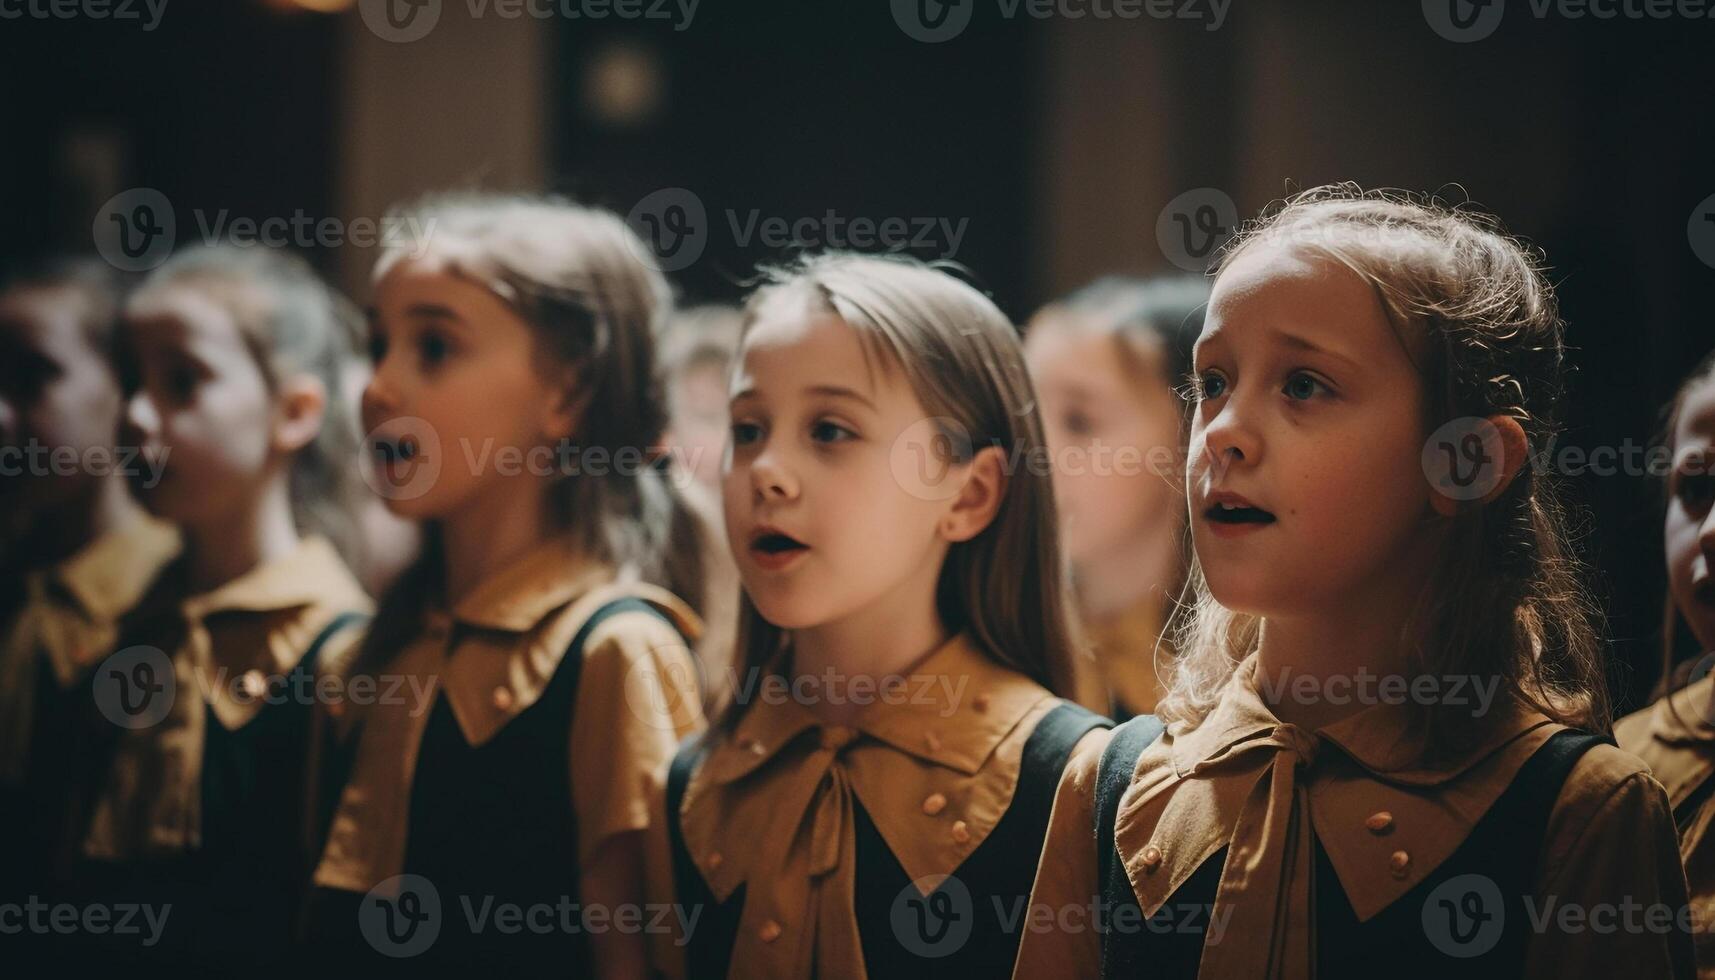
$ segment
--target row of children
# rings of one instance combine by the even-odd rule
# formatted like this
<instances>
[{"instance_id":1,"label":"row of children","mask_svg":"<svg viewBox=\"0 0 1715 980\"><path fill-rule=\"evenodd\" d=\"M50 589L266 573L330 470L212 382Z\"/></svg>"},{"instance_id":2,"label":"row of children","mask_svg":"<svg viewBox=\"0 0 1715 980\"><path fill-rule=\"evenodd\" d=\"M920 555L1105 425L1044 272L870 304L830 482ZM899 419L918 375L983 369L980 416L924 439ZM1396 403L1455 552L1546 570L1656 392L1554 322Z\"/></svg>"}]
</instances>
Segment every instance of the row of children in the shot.
<instances>
[{"instance_id":1,"label":"row of children","mask_svg":"<svg viewBox=\"0 0 1715 980\"><path fill-rule=\"evenodd\" d=\"M984 295L945 272L891 256L817 255L770 275L737 315L701 314L670 330L671 290L621 218L567 202L480 195L424 201L427 249L384 253L374 272L367 372L352 368L358 318L302 264L273 251L216 246L183 251L122 296L88 266L47 267L0 290L0 424L9 458L0 619L0 924L19 959L164 974L521 967L603 977L1118 976L1692 976L1705 931L1694 900L1714 898L1715 682L1680 669L1676 692L1614 726L1598 606L1583 585L1555 475L1527 465L1527 450L1554 432L1564 331L1537 258L1488 219L1429 201L1332 185L1275 206L1229 246L1211 280L1103 281L1037 314L1023 337ZM1667 421L1669 621L1715 649L1715 359L1687 379ZM351 494L358 458L390 517ZM1430 434L1464 425L1443 456Z\"/></svg>"}]
</instances>

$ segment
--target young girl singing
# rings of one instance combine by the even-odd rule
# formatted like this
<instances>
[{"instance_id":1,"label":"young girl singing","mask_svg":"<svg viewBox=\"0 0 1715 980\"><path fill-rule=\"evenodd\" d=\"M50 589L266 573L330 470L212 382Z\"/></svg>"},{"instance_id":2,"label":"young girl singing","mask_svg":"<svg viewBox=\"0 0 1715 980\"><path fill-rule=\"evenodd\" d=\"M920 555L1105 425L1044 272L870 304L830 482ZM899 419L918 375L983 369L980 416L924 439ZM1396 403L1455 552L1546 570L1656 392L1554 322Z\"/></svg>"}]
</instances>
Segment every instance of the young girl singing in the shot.
<instances>
[{"instance_id":1,"label":"young girl singing","mask_svg":"<svg viewBox=\"0 0 1715 980\"><path fill-rule=\"evenodd\" d=\"M745 589L734 692L709 737L686 744L674 761L667 789L664 854L679 905L702 913L682 946L656 943L666 975L799 978L1006 974L1017 943L1007 918L1021 912L1055 785L1067 754L1102 720L1055 695L1070 688L1073 674L1053 504L1038 415L1014 329L988 299L946 274L903 260L831 255L808 260L751 299L731 387L731 442L722 485L726 531Z\"/></svg>"},{"instance_id":2,"label":"young girl singing","mask_svg":"<svg viewBox=\"0 0 1715 980\"><path fill-rule=\"evenodd\" d=\"M423 523L424 550L384 597L353 672L410 693L360 708L354 756L317 871L309 954L346 970L353 964L546 970L573 976L639 976L644 968L642 913L640 832L648 825L649 781L702 716L688 643L697 633L699 531L650 456L667 421L652 356L652 335L670 307L666 282L643 259L645 247L610 213L556 201L477 196L432 200L417 217L433 234L417 251L390 250L377 265L371 327L375 371L363 399L364 423L390 508Z\"/></svg>"},{"instance_id":3,"label":"young girl singing","mask_svg":"<svg viewBox=\"0 0 1715 980\"><path fill-rule=\"evenodd\" d=\"M156 270L127 303L124 336L134 380L121 441L140 447L148 462L134 488L151 513L178 526L185 546L121 626L116 653L98 666L89 689L90 751L71 758L92 763L73 811L79 836L70 879L80 899L105 904L140 902L171 908L164 935L145 949L115 933L103 950L129 966L143 958L193 969L255 967L280 954L309 865L313 829L302 807L319 710L315 684L338 649L349 647L370 604L327 535L341 535L345 492L340 478L352 457L356 429L339 407L338 374L355 329L355 314L298 259L267 249L209 245L181 253Z\"/></svg>"},{"instance_id":4,"label":"young girl singing","mask_svg":"<svg viewBox=\"0 0 1715 980\"><path fill-rule=\"evenodd\" d=\"M1159 718L1137 718L1073 761L1059 790L1016 975L1238 978L1690 976L1691 944L1681 924L1686 897L1665 796L1638 759L1611 746L1595 616L1575 577L1551 474L1527 466L1527 444L1549 432L1560 377L1562 329L1547 282L1527 251L1469 212L1338 185L1302 193L1239 239L1220 265L1194 362L1197 380L1187 480L1198 598Z\"/></svg>"},{"instance_id":5,"label":"young girl singing","mask_svg":"<svg viewBox=\"0 0 1715 980\"><path fill-rule=\"evenodd\" d=\"M1198 334L1209 292L1205 277L1103 278L1043 308L1030 320L1024 349L1039 393L1049 445L1055 456L1055 492L1082 622L1116 719L1152 712L1164 691L1160 680L1172 658L1172 645L1163 635L1172 605L1179 598L1187 560L1184 488L1180 478L1185 415L1178 389L1190 374L1191 347Z\"/></svg>"},{"instance_id":6,"label":"young girl singing","mask_svg":"<svg viewBox=\"0 0 1715 980\"><path fill-rule=\"evenodd\" d=\"M1665 537L1669 590L1663 640L1663 677L1676 676L1673 642L1683 630L1694 638L1702 656L1691 659L1690 682L1614 726L1619 745L1641 757L1665 786L1677 826L1693 909L1699 913L1696 935L1699 967L1704 974L1715 974L1715 941L1711 940L1709 916L1715 906L1715 798L1715 686L1709 675L1710 653L1715 651L1715 355L1709 356L1688 377L1669 406L1665 442L1674 463L1667 482Z\"/></svg>"}]
</instances>

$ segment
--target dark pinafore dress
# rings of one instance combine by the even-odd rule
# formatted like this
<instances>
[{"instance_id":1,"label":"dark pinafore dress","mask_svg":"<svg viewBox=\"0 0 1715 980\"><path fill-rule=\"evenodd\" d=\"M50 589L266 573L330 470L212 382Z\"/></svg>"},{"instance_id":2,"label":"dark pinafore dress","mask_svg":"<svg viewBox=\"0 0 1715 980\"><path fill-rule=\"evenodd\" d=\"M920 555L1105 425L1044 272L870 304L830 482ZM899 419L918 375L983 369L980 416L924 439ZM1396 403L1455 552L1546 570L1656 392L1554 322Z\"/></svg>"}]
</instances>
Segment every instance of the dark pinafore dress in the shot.
<instances>
[{"instance_id":1,"label":"dark pinafore dress","mask_svg":"<svg viewBox=\"0 0 1715 980\"><path fill-rule=\"evenodd\" d=\"M641 597L622 597L599 607L580 627L539 697L483 745L468 743L445 693L438 694L422 735L411 787L402 892L383 898L320 887L314 893L302 964L372 977L470 971L471 976L509 976L528 969L533 976L585 977L592 972L587 928L607 928L598 915L586 921L579 897L578 833L572 802L570 741L585 642L610 615L640 610L675 624Z\"/></svg>"},{"instance_id":2,"label":"dark pinafore dress","mask_svg":"<svg viewBox=\"0 0 1715 980\"><path fill-rule=\"evenodd\" d=\"M1064 702L1045 715L1025 743L1017 788L1008 809L990 834L950 877L957 885L945 884L914 907L897 908L896 900L911 881L859 801L853 800L856 867L854 905L867 975L875 980L899 978L1010 977L1027 914L1026 908L1060 776L1076 743L1091 730L1109 725L1108 720L1073 704ZM685 949L688 980L744 976L729 966L746 894L742 885L723 903L717 903L684 844L679 811L688 783L708 748L705 739L695 736L680 747L670 770L666 799L677 903L700 912ZM969 930L951 931L960 916L969 916ZM832 965L823 974L838 975Z\"/></svg>"},{"instance_id":3,"label":"dark pinafore dress","mask_svg":"<svg viewBox=\"0 0 1715 980\"><path fill-rule=\"evenodd\" d=\"M367 621L363 612L341 612L318 633L286 679L285 696L274 695L240 728L229 731L206 703L200 779L200 847L174 857L117 862L76 859L67 873L66 900L118 909L148 905L167 910L156 941L145 946L135 934L83 935L57 942L63 967L123 970L128 977L271 973L290 945L293 924L316 851L306 829L305 799L315 700L291 692L314 692L318 665L330 639ZM84 733L95 732L98 748L79 780L85 800L105 776L121 729L90 717L82 721ZM73 847L83 836L75 833L66 844ZM141 912L132 921L141 926Z\"/></svg>"}]
</instances>

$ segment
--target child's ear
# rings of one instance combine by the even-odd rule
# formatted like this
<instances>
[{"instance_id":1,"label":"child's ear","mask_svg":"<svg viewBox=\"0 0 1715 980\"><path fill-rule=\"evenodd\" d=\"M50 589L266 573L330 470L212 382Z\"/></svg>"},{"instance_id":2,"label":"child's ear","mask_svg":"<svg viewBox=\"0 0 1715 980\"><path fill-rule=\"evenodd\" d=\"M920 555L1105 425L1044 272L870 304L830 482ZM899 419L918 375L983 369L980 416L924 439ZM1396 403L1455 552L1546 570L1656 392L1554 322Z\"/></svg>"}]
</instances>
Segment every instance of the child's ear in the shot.
<instances>
[{"instance_id":1,"label":"child's ear","mask_svg":"<svg viewBox=\"0 0 1715 980\"><path fill-rule=\"evenodd\" d=\"M571 439L577 432L588 403L588 391L582 383L575 367L568 366L558 379L557 395L547 404L541 426L543 433L549 441L555 442Z\"/></svg>"},{"instance_id":2,"label":"child's ear","mask_svg":"<svg viewBox=\"0 0 1715 980\"><path fill-rule=\"evenodd\" d=\"M999 446L988 446L977 452L967 467L967 475L964 483L941 522L941 535L950 542L968 541L981 533L993 520L998 512L1007 487L1007 476L1004 470L1005 457Z\"/></svg>"},{"instance_id":3,"label":"child's ear","mask_svg":"<svg viewBox=\"0 0 1715 980\"><path fill-rule=\"evenodd\" d=\"M286 379L281 385L277 398L277 407L273 438L273 449L284 454L295 453L314 441L322 427L327 407L328 392L322 381L312 375L300 374Z\"/></svg>"},{"instance_id":4,"label":"child's ear","mask_svg":"<svg viewBox=\"0 0 1715 980\"><path fill-rule=\"evenodd\" d=\"M1486 505L1505 493L1523 469L1528 457L1528 440L1519 422L1511 416L1498 414L1484 419L1466 419L1441 427L1425 447L1424 465L1431 484L1430 501L1436 512L1444 517L1452 517L1465 510Z\"/></svg>"}]
</instances>

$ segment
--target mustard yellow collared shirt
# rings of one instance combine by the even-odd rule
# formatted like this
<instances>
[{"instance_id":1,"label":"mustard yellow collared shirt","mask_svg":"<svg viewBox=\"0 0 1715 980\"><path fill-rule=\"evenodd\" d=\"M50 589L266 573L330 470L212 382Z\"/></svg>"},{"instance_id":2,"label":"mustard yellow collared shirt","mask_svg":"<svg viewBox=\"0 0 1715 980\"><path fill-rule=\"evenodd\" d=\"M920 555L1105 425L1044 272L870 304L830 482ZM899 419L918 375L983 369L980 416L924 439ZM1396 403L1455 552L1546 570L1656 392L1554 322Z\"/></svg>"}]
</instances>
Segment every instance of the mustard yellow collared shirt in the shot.
<instances>
[{"instance_id":1,"label":"mustard yellow collared shirt","mask_svg":"<svg viewBox=\"0 0 1715 980\"><path fill-rule=\"evenodd\" d=\"M1254 656L1243 663L1204 722L1192 731L1165 735L1145 750L1119 804L1115 833L1117 849L1144 916L1153 915L1203 862L1224 847L1230 848L1216 897L1216 908L1230 910L1221 942L1205 945L1199 980L1303 980L1314 975L1312 831L1323 847L1359 921L1367 921L1423 881L1459 847L1529 757L1561 727L1525 708L1508 709L1471 748L1433 767L1425 766L1422 741L1404 707L1381 703L1313 733L1277 720L1257 691ZM1619 749L1599 744L1580 758L1556 799L1544 839L1518 842L1541 853L1536 895L1585 908L1629 900L1681 908L1687 902L1664 792L1638 759ZM1092 843L1095 778L1104 738L1079 746L1061 780L1030 909L1088 908L1100 892ZM1688 977L1691 945L1684 933L1563 934L1551 931L1528 941L1525 976L1535 978ZM1050 925L1024 934L1014 977L1033 978L1100 975L1100 936L1093 928L1061 929Z\"/></svg>"},{"instance_id":2,"label":"mustard yellow collared shirt","mask_svg":"<svg viewBox=\"0 0 1715 980\"><path fill-rule=\"evenodd\" d=\"M865 977L854 903L855 862L854 801L861 804L908 876L933 888L976 850L1004 816L1017 789L1024 747L1039 721L1062 701L1036 682L991 660L960 634L941 646L908 676L861 694L855 686L843 695L827 683L808 695L868 699L850 726L824 725L804 698L759 683L733 733L713 747L688 783L679 814L686 849L719 902L745 885L744 907L730 964L733 977L797 980L817 976ZM651 886L656 895L671 894L671 852L663 832L649 846ZM683 976L682 948L656 941L651 952L662 975Z\"/></svg>"},{"instance_id":3,"label":"mustard yellow collared shirt","mask_svg":"<svg viewBox=\"0 0 1715 980\"><path fill-rule=\"evenodd\" d=\"M628 611L609 616L586 640L570 731L572 808L576 822L580 864L587 866L597 848L616 835L648 828L653 779L668 764L680 739L702 726L698 670L685 639L695 640L702 626L689 605L665 590L623 578L612 567L583 558L571 541L558 537L540 545L471 592L449 611L432 609L422 631L380 673L405 680L395 696L362 708L355 765L339 803L314 882L320 887L362 892L403 871L412 783L421 739L436 697L445 696L464 736L472 745L484 744L543 694L577 631L600 606L627 595L642 598L671 618L677 629L648 612Z\"/></svg>"},{"instance_id":4,"label":"mustard yellow collared shirt","mask_svg":"<svg viewBox=\"0 0 1715 980\"><path fill-rule=\"evenodd\" d=\"M1113 701L1129 715L1150 714L1165 693L1157 667L1158 662L1165 666L1173 654L1173 645L1161 636L1166 618L1158 598L1153 593L1116 614L1104 617L1086 616L1084 626L1097 670Z\"/></svg>"},{"instance_id":5,"label":"mustard yellow collared shirt","mask_svg":"<svg viewBox=\"0 0 1715 980\"><path fill-rule=\"evenodd\" d=\"M1699 978L1715 980L1715 833L1715 793L1709 783L1715 770L1715 702L1715 676L1707 676L1618 721L1614 732L1621 747L1642 758L1665 788L1678 830L1679 851L1686 873L1693 909L1700 928L1696 934Z\"/></svg>"},{"instance_id":6,"label":"mustard yellow collared shirt","mask_svg":"<svg viewBox=\"0 0 1715 980\"><path fill-rule=\"evenodd\" d=\"M140 600L160 571L180 549L179 535L171 526L140 514L124 526L106 534L57 565L28 573L24 580L26 599L11 621L0 629L0 750L0 782L15 782L23 777L35 713L34 698L38 682L37 672L45 657L62 691L86 679L89 669L115 649L120 621Z\"/></svg>"},{"instance_id":7,"label":"mustard yellow collared shirt","mask_svg":"<svg viewBox=\"0 0 1715 980\"><path fill-rule=\"evenodd\" d=\"M123 627L121 643L154 646L170 659L174 683L170 710L158 724L121 733L107 775L94 800L82 852L88 858L113 861L170 856L201 846L201 769L208 716L230 731L243 727L268 704L265 693L289 676L316 637L338 616L349 611L368 612L371 602L329 541L309 536L285 557L262 565L206 593L186 597L150 596ZM354 644L360 629L342 632L324 653L331 661Z\"/></svg>"}]
</instances>

